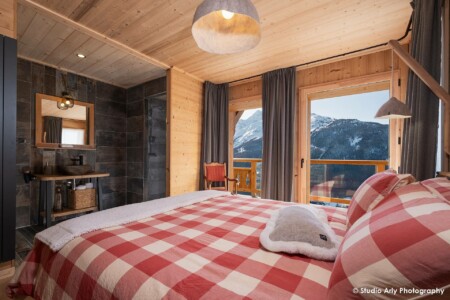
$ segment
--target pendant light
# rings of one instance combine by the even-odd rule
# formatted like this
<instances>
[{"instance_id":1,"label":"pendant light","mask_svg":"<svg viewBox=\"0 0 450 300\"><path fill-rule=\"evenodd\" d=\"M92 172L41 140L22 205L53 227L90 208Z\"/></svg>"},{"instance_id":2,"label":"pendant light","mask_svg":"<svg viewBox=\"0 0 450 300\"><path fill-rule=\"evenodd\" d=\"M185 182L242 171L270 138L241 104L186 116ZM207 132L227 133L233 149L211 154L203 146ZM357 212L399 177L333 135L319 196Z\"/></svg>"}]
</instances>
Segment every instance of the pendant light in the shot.
<instances>
[{"instance_id":1,"label":"pendant light","mask_svg":"<svg viewBox=\"0 0 450 300\"><path fill-rule=\"evenodd\" d=\"M66 110L73 107L74 105L74 99L67 91L63 91L62 94L61 100L57 102L57 105L58 109L62 110ZM64 76L61 76L61 78L64 84L65 89L67 90L67 86L66 81Z\"/></svg>"},{"instance_id":2,"label":"pendant light","mask_svg":"<svg viewBox=\"0 0 450 300\"><path fill-rule=\"evenodd\" d=\"M192 32L194 38L199 48L207 52L217 54L229 54L241 52L254 48L260 42L260 20L256 9L250 0L204 0L197 8L193 19Z\"/></svg>"},{"instance_id":3,"label":"pendant light","mask_svg":"<svg viewBox=\"0 0 450 300\"><path fill-rule=\"evenodd\" d=\"M375 118L382 119L395 119L410 118L411 114L410 110L405 103L402 102L393 96L386 102L381 106L375 116ZM393 50L391 53L391 87L395 86L394 85L394 71Z\"/></svg>"}]
</instances>

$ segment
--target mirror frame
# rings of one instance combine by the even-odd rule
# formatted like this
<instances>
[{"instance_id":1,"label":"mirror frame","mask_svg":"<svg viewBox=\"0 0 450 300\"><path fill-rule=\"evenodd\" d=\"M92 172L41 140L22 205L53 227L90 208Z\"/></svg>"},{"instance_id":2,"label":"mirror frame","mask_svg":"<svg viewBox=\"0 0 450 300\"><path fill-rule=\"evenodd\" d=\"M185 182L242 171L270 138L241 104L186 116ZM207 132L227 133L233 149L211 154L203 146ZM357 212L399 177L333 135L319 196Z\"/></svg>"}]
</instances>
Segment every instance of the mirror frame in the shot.
<instances>
[{"instance_id":1,"label":"mirror frame","mask_svg":"<svg viewBox=\"0 0 450 300\"><path fill-rule=\"evenodd\" d=\"M58 149L68 149L95 150L95 136L94 115L95 117L94 108L94 104L75 100L73 105L78 105L85 106L88 110L89 133L89 137L87 145L74 145L51 143L42 143L42 101L43 99L55 101L59 101L63 98L44 94L36 93L35 102L35 145L37 148Z\"/></svg>"}]
</instances>

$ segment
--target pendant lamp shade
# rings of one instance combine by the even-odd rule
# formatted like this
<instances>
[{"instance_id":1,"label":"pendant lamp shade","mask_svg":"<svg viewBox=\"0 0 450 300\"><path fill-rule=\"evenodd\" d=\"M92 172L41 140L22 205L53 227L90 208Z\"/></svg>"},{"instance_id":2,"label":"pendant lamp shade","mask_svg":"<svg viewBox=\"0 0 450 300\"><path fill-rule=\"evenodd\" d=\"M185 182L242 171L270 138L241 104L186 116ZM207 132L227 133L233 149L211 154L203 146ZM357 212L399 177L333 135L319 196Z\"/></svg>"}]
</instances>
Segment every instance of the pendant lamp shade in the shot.
<instances>
[{"instance_id":1,"label":"pendant lamp shade","mask_svg":"<svg viewBox=\"0 0 450 300\"><path fill-rule=\"evenodd\" d=\"M66 110L73 107L74 105L74 99L66 92L64 92L63 91L61 100L58 102L57 103L57 107L61 110Z\"/></svg>"},{"instance_id":2,"label":"pendant lamp shade","mask_svg":"<svg viewBox=\"0 0 450 300\"><path fill-rule=\"evenodd\" d=\"M409 109L406 105L406 104L402 102L395 97L391 97L388 101L381 106L377 113L376 112L375 118L382 119L392 119L409 118L411 117L411 113Z\"/></svg>"},{"instance_id":3,"label":"pendant lamp shade","mask_svg":"<svg viewBox=\"0 0 450 300\"><path fill-rule=\"evenodd\" d=\"M218 54L229 54L241 52L254 48L260 42L260 20L256 9L250 0L205 0L198 6L193 19L192 32L194 38L199 48L207 52Z\"/></svg>"}]
</instances>

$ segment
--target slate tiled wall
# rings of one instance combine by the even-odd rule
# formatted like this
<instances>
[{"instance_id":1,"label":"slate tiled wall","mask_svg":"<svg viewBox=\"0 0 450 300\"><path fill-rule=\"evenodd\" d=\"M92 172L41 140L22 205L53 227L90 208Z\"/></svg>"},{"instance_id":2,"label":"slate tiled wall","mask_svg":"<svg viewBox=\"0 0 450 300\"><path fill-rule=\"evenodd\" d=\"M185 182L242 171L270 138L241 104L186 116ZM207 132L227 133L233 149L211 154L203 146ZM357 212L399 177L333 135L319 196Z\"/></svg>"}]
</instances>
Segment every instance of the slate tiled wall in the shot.
<instances>
[{"instance_id":1,"label":"slate tiled wall","mask_svg":"<svg viewBox=\"0 0 450 300\"><path fill-rule=\"evenodd\" d=\"M49 165L66 165L71 163L70 158L83 154L86 162L99 171L109 172L111 176L102 180L103 203L106 208L127 204L127 112L126 90L115 86L74 74L65 72L46 66L25 60L18 59L17 140L16 146L17 154L16 163L17 167L16 208L16 228L37 223L39 186L37 181L27 185L24 181L21 172L23 168L28 167L35 173L40 173L47 161ZM34 148L35 104L35 93L41 93L59 96L65 88L63 82L62 77L66 78L67 88L71 95L78 100L95 103L95 135L97 151L64 150L46 150Z\"/></svg>"},{"instance_id":2,"label":"slate tiled wall","mask_svg":"<svg viewBox=\"0 0 450 300\"><path fill-rule=\"evenodd\" d=\"M165 104L164 110L160 110L155 109L155 119L163 119L164 127L164 133L159 132L159 135L164 135L164 141L159 138L157 142L163 142L164 144L164 151L158 151L159 156L151 158L158 163L148 165L148 150L150 137L148 135L149 130L148 126L153 124L148 119L148 114L149 102L152 96L166 92L166 78L164 77L134 87L127 90L127 153L127 199L128 203L136 203L153 199L148 197L150 189L148 181L149 175L149 168L155 167L159 163L165 174ZM165 195L165 193L158 192L160 197ZM164 183L164 192L165 190L165 181Z\"/></svg>"}]
</instances>

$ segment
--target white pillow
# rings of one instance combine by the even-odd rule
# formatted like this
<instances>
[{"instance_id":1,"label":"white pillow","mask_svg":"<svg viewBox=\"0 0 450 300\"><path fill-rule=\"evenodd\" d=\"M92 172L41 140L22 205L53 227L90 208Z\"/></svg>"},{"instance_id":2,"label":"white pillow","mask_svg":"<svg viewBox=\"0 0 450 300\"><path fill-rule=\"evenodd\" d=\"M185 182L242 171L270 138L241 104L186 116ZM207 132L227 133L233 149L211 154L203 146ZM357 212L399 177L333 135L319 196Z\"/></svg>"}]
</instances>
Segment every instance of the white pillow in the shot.
<instances>
[{"instance_id":1,"label":"white pillow","mask_svg":"<svg viewBox=\"0 0 450 300\"><path fill-rule=\"evenodd\" d=\"M284 252L292 254L301 254L316 259L334 261L338 252L340 241L328 223L327 216L324 211L309 205L293 205L284 207L273 213L265 228L260 235L260 241L263 247L272 252Z\"/></svg>"}]
</instances>

